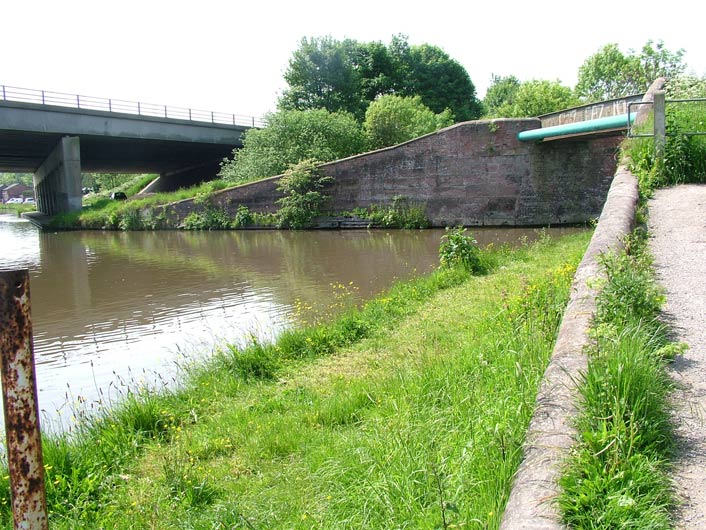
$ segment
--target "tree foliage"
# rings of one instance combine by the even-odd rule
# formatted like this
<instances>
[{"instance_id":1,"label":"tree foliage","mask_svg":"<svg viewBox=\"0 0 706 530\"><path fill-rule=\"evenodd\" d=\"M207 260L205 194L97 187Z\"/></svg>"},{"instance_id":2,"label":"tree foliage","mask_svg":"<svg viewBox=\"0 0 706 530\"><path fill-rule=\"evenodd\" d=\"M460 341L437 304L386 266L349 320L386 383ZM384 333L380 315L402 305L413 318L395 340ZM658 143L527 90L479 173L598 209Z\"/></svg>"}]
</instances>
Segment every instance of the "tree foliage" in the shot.
<instances>
[{"instance_id":1,"label":"tree foliage","mask_svg":"<svg viewBox=\"0 0 706 530\"><path fill-rule=\"evenodd\" d=\"M221 168L220 176L233 183L241 183L281 174L291 165L306 159L314 159L324 162L346 157L365 151L367 147L367 140L362 128L350 114L343 112L330 112L324 109L306 111L284 110L269 114L266 118L267 126L262 129L252 129L247 131L244 138L244 148L234 151L234 159L224 161Z\"/></svg>"},{"instance_id":2,"label":"tree foliage","mask_svg":"<svg viewBox=\"0 0 706 530\"><path fill-rule=\"evenodd\" d=\"M0 173L0 185L7 185L19 183L27 186L32 187L33 185L33 177L32 173Z\"/></svg>"},{"instance_id":3,"label":"tree foliage","mask_svg":"<svg viewBox=\"0 0 706 530\"><path fill-rule=\"evenodd\" d=\"M533 117L568 108L577 104L577 100L572 89L563 85L559 81L533 80L520 83L511 99L502 104L498 109L497 114L503 117Z\"/></svg>"},{"instance_id":4,"label":"tree foliage","mask_svg":"<svg viewBox=\"0 0 706 530\"><path fill-rule=\"evenodd\" d=\"M493 75L491 83L486 92L486 96L483 100L484 109L486 114L492 116L498 115L500 108L504 105L513 105L515 96L521 84L517 77L512 75L508 76L501 76Z\"/></svg>"},{"instance_id":5,"label":"tree foliage","mask_svg":"<svg viewBox=\"0 0 706 530\"><path fill-rule=\"evenodd\" d=\"M365 107L362 92L362 75L358 68L359 62L366 63L365 50L355 41L348 39L339 42L330 37L302 39L299 48L294 52L284 77L289 86L280 98L279 107L286 110L311 110L323 108L331 112L346 111L358 117L364 113ZM374 66L368 61L369 68Z\"/></svg>"},{"instance_id":6,"label":"tree foliage","mask_svg":"<svg viewBox=\"0 0 706 530\"><path fill-rule=\"evenodd\" d=\"M403 97L395 95L385 95L372 102L367 110L363 127L369 137L371 148L381 148L404 142L453 124L453 117L448 109L440 113L436 114L423 104L420 96L408 97Z\"/></svg>"},{"instance_id":7,"label":"tree foliage","mask_svg":"<svg viewBox=\"0 0 706 530\"><path fill-rule=\"evenodd\" d=\"M594 101L614 98L646 91L654 80L660 77L670 78L679 76L686 68L683 59L684 50L680 49L675 52L669 51L661 40L655 43L650 39L638 54L631 50L627 54L623 54L616 43L607 44L587 59L580 67L576 89L577 95L584 100Z\"/></svg>"},{"instance_id":8,"label":"tree foliage","mask_svg":"<svg viewBox=\"0 0 706 530\"><path fill-rule=\"evenodd\" d=\"M299 48L294 52L284 77L288 84L279 101L279 108L291 110L304 110L324 108L332 112L347 111L361 121L369 104L381 95L394 94L405 96L420 96L424 104L437 114L449 108L457 121L473 119L480 116L481 109L475 93L475 88L464 68L438 47L427 44L410 47L405 36L395 36L387 47L381 42L363 43L349 39L339 41L329 37L302 39Z\"/></svg>"}]
</instances>

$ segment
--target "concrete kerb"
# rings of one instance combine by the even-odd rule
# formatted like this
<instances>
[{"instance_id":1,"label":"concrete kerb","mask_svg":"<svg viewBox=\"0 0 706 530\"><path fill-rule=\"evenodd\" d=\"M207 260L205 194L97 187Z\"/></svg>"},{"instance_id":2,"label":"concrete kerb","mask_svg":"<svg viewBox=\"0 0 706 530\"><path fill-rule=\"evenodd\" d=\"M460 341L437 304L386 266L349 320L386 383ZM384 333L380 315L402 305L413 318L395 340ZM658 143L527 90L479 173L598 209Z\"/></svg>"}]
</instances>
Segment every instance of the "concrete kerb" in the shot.
<instances>
[{"instance_id":1,"label":"concrete kerb","mask_svg":"<svg viewBox=\"0 0 706 530\"><path fill-rule=\"evenodd\" d=\"M637 179L624 167L620 167L616 173L596 229L586 252L576 271L570 299L561 324L553 354L538 393L535 411L528 430L524 450L524 459L517 472L501 525L501 530L559 530L564 528L554 502L559 492L558 481L562 466L577 435L571 423L576 411L577 378L587 367L585 348L589 344L588 330L596 305L595 280L603 276L598 260L600 254L619 249L622 245L622 238L633 230L639 194Z\"/></svg>"}]
</instances>

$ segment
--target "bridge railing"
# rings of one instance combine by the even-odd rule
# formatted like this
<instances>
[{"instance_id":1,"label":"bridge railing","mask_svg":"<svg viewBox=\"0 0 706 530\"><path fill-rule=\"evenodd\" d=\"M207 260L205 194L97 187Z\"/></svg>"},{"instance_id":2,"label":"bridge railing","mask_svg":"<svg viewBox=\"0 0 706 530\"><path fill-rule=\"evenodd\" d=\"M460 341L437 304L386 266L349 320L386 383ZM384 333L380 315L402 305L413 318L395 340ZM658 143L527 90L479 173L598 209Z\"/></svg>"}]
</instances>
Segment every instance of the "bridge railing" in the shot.
<instances>
[{"instance_id":1,"label":"bridge railing","mask_svg":"<svg viewBox=\"0 0 706 530\"><path fill-rule=\"evenodd\" d=\"M0 85L0 100L47 105L90 110L94 110L170 119L175 119L235 126L264 127L265 123L263 119L257 117L155 104L64 93Z\"/></svg>"}]
</instances>

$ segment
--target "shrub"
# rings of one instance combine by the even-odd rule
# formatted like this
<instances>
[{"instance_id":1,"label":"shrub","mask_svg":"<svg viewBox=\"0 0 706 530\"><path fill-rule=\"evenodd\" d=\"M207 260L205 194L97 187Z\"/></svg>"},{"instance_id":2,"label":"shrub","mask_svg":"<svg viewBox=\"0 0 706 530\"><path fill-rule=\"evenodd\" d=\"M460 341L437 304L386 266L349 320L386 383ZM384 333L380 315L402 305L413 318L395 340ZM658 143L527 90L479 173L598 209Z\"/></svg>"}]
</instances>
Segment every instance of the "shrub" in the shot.
<instances>
[{"instance_id":1,"label":"shrub","mask_svg":"<svg viewBox=\"0 0 706 530\"><path fill-rule=\"evenodd\" d=\"M276 202L282 206L277 214L279 228L299 229L310 226L312 219L321 213L322 208L328 198L321 191L326 185L333 182L333 178L325 176L314 160L305 160L290 167L278 183L277 189L285 195Z\"/></svg>"},{"instance_id":2,"label":"shrub","mask_svg":"<svg viewBox=\"0 0 706 530\"><path fill-rule=\"evenodd\" d=\"M403 97L395 95L385 95L372 102L367 109L363 126L370 139L371 147L380 148L398 144L451 125L454 123L453 116L450 110L437 114L424 105L420 96L410 97Z\"/></svg>"},{"instance_id":3,"label":"shrub","mask_svg":"<svg viewBox=\"0 0 706 530\"><path fill-rule=\"evenodd\" d=\"M305 111L293 110L276 112L267 116L267 126L262 129L251 129L245 133L243 148L234 152L234 160L225 160L222 165L220 176L234 185L281 174L290 166L306 159L314 159L325 162L343 158L363 152L367 149L367 140L361 127L351 115L343 112L329 112L323 109Z\"/></svg>"},{"instance_id":4,"label":"shrub","mask_svg":"<svg viewBox=\"0 0 706 530\"><path fill-rule=\"evenodd\" d=\"M354 213L359 216L370 220L373 225L389 228L402 228L407 229L426 228L430 224L425 211L424 205L418 202L412 201L408 198L403 196L395 196L389 206L372 206L367 209L356 209Z\"/></svg>"},{"instance_id":5,"label":"shrub","mask_svg":"<svg viewBox=\"0 0 706 530\"><path fill-rule=\"evenodd\" d=\"M228 214L224 209L208 206L199 212L192 212L184 219L183 228L187 230L223 230L231 227L231 220Z\"/></svg>"},{"instance_id":6,"label":"shrub","mask_svg":"<svg viewBox=\"0 0 706 530\"><path fill-rule=\"evenodd\" d=\"M440 263L442 267L450 267L461 266L473 274L483 274L489 271L490 266L482 251L478 246L477 242L471 234L466 235L466 229L462 227L457 227L451 230L447 227L446 232L442 239L439 250Z\"/></svg>"},{"instance_id":7,"label":"shrub","mask_svg":"<svg viewBox=\"0 0 706 530\"><path fill-rule=\"evenodd\" d=\"M240 204L238 208L232 222L232 228L243 228L252 224L253 224L253 215L247 206Z\"/></svg>"}]
</instances>

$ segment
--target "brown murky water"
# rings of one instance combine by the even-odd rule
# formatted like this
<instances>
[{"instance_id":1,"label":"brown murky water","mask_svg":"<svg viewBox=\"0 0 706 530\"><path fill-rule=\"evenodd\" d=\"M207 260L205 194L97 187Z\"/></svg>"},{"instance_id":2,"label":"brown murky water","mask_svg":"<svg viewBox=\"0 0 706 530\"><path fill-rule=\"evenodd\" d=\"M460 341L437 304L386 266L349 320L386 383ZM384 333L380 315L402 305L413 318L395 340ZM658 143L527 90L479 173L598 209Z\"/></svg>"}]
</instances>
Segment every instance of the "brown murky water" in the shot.
<instances>
[{"instance_id":1,"label":"brown murky water","mask_svg":"<svg viewBox=\"0 0 706 530\"><path fill-rule=\"evenodd\" d=\"M433 270L438 261L438 247L443 230L409 231L329 231L297 232L279 231L191 232L84 232L40 233L31 225L9 215L0 215L0 269L29 268L35 351L38 378L40 407L53 422L57 417L57 409L80 396L89 401L121 381L170 380L183 358L210 351L218 341L244 342L253 335L266 339L292 323L300 307L313 306L323 313L342 300L363 300L389 287L393 281ZM537 231L524 229L473 229L480 244L518 241L523 236L533 240ZM550 232L562 233L576 229L554 229Z\"/></svg>"}]
</instances>

